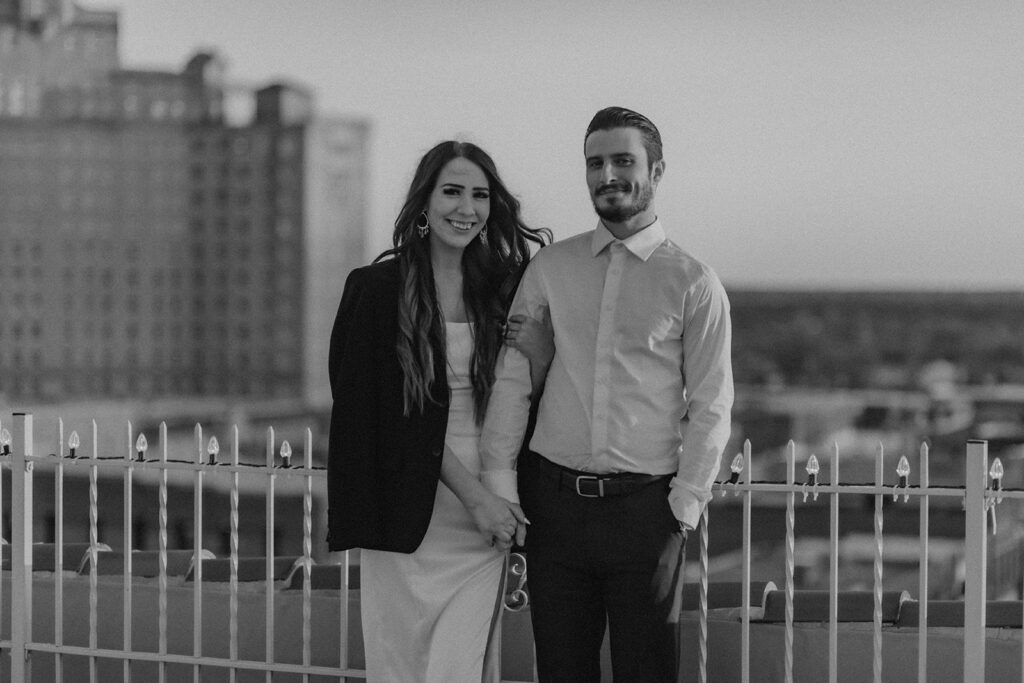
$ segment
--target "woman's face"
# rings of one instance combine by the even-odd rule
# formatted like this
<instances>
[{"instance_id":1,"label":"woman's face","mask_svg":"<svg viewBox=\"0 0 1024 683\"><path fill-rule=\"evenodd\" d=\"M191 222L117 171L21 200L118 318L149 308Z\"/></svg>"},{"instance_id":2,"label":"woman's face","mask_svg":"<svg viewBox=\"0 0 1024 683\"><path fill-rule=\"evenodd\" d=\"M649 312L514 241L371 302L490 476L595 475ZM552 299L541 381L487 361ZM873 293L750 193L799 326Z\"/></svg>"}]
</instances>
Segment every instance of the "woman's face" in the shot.
<instances>
[{"instance_id":1,"label":"woman's face","mask_svg":"<svg viewBox=\"0 0 1024 683\"><path fill-rule=\"evenodd\" d=\"M490 208L490 190L487 178L480 166L464 158L456 157L447 163L440 172L435 186L430 196L427 213L430 229L429 237L432 250L442 249L461 252L478 235L488 219Z\"/></svg>"}]
</instances>

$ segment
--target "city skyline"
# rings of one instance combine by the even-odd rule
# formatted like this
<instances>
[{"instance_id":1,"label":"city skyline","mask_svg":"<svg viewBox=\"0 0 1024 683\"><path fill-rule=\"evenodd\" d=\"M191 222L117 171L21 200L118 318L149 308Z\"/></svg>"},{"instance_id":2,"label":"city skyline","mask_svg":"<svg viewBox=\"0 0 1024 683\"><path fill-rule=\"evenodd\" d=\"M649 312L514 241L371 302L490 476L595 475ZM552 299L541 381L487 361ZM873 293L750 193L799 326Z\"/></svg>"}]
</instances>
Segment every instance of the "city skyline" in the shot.
<instances>
[{"instance_id":1,"label":"city skyline","mask_svg":"<svg viewBox=\"0 0 1024 683\"><path fill-rule=\"evenodd\" d=\"M551 227L558 239L591 228L595 220L582 182L582 133L591 114L603 105L620 104L647 113L662 128L668 166L657 206L673 240L711 264L731 287L1022 289L1024 274L1015 262L1024 249L1024 197L1018 190L1024 174L1024 140L1010 130L1024 118L1024 65L1015 42L1024 12L1018 3L998 2L975 8L946 1L821 6L817 3L680 3L645 0L627 7L612 3L454 3L445 7L403 2L341 3L317 0L287 6L265 0L164 3L151 0L113 2L121 11L122 58L126 67L177 67L197 48L213 47L228 60L233 77L259 85L283 76L312 87L323 111L372 118L368 260L384 248L417 158L437 140L458 135L490 150L533 225Z\"/></svg>"},{"instance_id":2,"label":"city skyline","mask_svg":"<svg viewBox=\"0 0 1024 683\"><path fill-rule=\"evenodd\" d=\"M224 88L225 67L215 51L197 51L179 69L123 69L118 57L118 12L82 9L65 0L28 3L0 0L0 186L6 192L0 206L0 317L8 322L0 328L0 398L55 401L87 397L148 399L188 395L300 399L316 405L330 404L330 389L325 370L332 319L321 311L335 309L348 270L362 263L365 246L365 172L368 125L363 120L319 116L309 91L287 83ZM231 120L225 114L231 102L248 104L248 116Z\"/></svg>"}]
</instances>

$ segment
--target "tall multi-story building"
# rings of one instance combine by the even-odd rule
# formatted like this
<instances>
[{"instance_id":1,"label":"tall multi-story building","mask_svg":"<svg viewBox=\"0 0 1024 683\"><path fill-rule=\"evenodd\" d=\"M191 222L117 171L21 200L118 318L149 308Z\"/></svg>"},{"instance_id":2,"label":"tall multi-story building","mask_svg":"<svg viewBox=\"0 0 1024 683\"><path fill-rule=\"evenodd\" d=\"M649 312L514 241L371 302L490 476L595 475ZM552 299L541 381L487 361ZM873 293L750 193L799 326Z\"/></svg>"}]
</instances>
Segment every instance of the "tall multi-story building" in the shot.
<instances>
[{"instance_id":1,"label":"tall multi-story building","mask_svg":"<svg viewBox=\"0 0 1024 683\"><path fill-rule=\"evenodd\" d=\"M86 10L67 0L0 0L0 396L17 402L109 398L150 398L179 396L296 397L318 404L327 399L326 350L337 302L348 270L365 260L368 124L362 120L318 117L310 93L298 84L274 83L255 91L230 84L221 59L214 53L195 54L179 72L123 69L118 60L117 12Z\"/></svg>"}]
</instances>

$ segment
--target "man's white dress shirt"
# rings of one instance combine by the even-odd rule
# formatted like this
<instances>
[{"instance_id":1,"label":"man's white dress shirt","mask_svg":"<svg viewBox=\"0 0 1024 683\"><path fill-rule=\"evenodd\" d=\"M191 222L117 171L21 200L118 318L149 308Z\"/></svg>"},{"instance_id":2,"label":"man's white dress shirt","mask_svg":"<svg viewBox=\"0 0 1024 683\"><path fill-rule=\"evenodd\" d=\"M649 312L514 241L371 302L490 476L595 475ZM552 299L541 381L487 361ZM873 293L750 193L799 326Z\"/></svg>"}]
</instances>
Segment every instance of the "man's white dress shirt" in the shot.
<instances>
[{"instance_id":1,"label":"man's white dress shirt","mask_svg":"<svg viewBox=\"0 0 1024 683\"><path fill-rule=\"evenodd\" d=\"M555 353L547 376L530 448L558 465L593 473L633 472L657 475L675 473L669 500L676 518L694 529L710 493L729 434L733 389L731 362L731 328L728 299L716 273L668 240L658 220L621 242L599 222L597 229L563 240L539 251L525 272L510 311L539 318L548 307L554 330ZM505 348L500 357L480 441L483 483L492 491L518 503L514 468L526 427L531 387L528 359L516 349Z\"/></svg>"}]
</instances>

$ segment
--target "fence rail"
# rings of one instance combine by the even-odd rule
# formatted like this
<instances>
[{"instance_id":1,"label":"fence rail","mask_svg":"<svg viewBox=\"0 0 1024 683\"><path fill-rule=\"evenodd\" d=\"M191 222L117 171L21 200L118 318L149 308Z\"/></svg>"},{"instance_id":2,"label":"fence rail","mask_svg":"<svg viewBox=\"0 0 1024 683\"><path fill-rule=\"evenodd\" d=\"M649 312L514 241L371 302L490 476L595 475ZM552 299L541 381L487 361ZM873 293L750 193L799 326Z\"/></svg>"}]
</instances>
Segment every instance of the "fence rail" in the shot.
<instances>
[{"instance_id":1,"label":"fence rail","mask_svg":"<svg viewBox=\"0 0 1024 683\"><path fill-rule=\"evenodd\" d=\"M327 471L314 463L311 431L305 430L300 456L270 428L257 463L241 456L238 429L229 430L227 454L197 424L187 453L170 453L166 424L159 427L154 456L146 436L126 426L119 454L101 454L95 421L84 440L60 421L52 427L54 453L36 455L32 414L17 414L0 428L0 531L10 525L10 544L0 545L0 555L10 587L9 610L0 597L0 618L0 653L9 654L11 681L32 681L33 660L46 654L56 680L109 680L113 666L122 680L180 680L184 668L196 682L221 675L230 682L259 671L266 679L364 679L358 630L358 591L352 590L353 567L347 552L338 564L329 562L317 535ZM730 479L714 484L714 500L706 509L697 535L699 560L690 615L695 627L696 680L708 681L710 658L721 644L714 638L717 585L711 581L714 561L709 552L716 512L728 498L739 498L741 537L737 623L739 628L738 678L750 681L754 629L782 624L782 647L774 649L784 681L798 680L797 628L812 601L828 606L818 619L827 624L827 680L840 681L841 607L870 604L872 680L882 682L886 631L906 605L913 607L917 646L916 676L922 682L929 680L930 508L945 498L962 503L964 512L963 681L985 681L986 653L988 533L996 530L996 506L1005 499L1024 500L1024 491L1004 488L1002 463L989 459L985 441L966 443L964 487L930 486L928 446L922 445L914 463L902 456L893 467L880 446L874 459L875 483L842 484L839 449L801 461L806 476L797 477L797 452L792 441L785 452L785 481L756 481L750 442L731 460ZM884 589L885 509L888 499L899 505L918 500L917 601ZM840 501L853 496L872 499L871 594L856 596L840 590ZM800 508L824 497L828 504L828 587L820 594L798 589L796 522ZM753 513L756 501L784 499L785 522L782 590L754 575ZM227 557L215 558L207 548L210 492L227 493ZM191 544L172 548L171 492L181 497L183 488L191 490ZM52 477L52 544L34 544L35 531L49 528L33 480L41 471ZM301 537L299 554L278 557L279 512L289 505L287 521ZM156 508L156 551L141 551L136 512ZM262 526L263 548L259 557L246 557L242 550L243 526ZM102 520L115 505L121 514L120 538L107 545ZM516 562L508 603L523 607L525 568ZM67 543L64 536L69 516L76 522L86 517L87 543ZM68 488L87 487L87 509L67 510ZM120 481L121 495L102 500L102 481ZM244 511L256 490L263 502L261 519ZM66 618L78 608L89 612L85 632ZM4 476L9 476L10 520L4 520ZM765 588L752 596L752 584Z\"/></svg>"}]
</instances>

